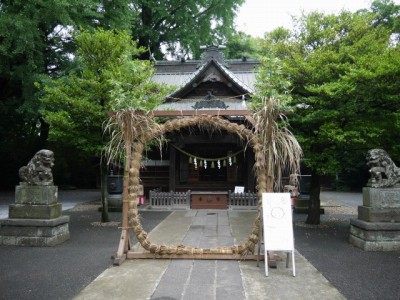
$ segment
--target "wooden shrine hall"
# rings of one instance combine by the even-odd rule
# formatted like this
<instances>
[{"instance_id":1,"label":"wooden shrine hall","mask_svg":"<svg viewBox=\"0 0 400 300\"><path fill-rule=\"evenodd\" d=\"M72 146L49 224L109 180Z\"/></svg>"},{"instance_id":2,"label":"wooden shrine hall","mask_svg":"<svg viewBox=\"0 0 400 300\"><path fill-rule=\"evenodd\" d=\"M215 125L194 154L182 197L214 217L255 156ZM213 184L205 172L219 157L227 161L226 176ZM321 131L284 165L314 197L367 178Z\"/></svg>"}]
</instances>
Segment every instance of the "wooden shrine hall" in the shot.
<instances>
[{"instance_id":1,"label":"wooden shrine hall","mask_svg":"<svg viewBox=\"0 0 400 300\"><path fill-rule=\"evenodd\" d=\"M240 205L257 207L257 197L255 193L254 154L247 142L223 129L203 128L199 126L195 128L184 128L177 132L166 133L167 145L161 150L153 150L145 153L140 172L140 178L146 196L152 206L182 206L194 208L226 208L234 203L240 203ZM178 87L153 111L155 117L176 118L185 118L198 115L206 115L219 116L234 123L241 124L248 128L252 128L250 104L256 78L256 68L261 64L257 61L245 58L237 60L225 60L221 46L206 46L200 60L159 61L155 63L156 73L152 79L156 82ZM241 201L234 192L243 191Z\"/></svg>"}]
</instances>

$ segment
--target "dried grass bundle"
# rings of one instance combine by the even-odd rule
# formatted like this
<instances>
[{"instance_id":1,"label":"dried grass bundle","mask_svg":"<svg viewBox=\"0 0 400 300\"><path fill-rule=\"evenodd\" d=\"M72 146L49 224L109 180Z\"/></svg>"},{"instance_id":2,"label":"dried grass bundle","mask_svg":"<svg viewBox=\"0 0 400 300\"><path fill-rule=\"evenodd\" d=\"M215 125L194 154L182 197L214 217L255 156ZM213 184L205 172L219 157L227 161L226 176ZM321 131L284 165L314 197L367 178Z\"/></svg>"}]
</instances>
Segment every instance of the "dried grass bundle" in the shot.
<instances>
[{"instance_id":1,"label":"dried grass bundle","mask_svg":"<svg viewBox=\"0 0 400 300\"><path fill-rule=\"evenodd\" d=\"M132 110L126 110L112 113L105 127L105 131L111 136L105 152L108 164L112 161L123 161L128 154L127 151L131 152L131 146L134 144L135 140L142 138L145 132L150 129L155 128L159 126L153 117L149 114Z\"/></svg>"},{"instance_id":2,"label":"dried grass bundle","mask_svg":"<svg viewBox=\"0 0 400 300\"><path fill-rule=\"evenodd\" d=\"M260 170L258 165L254 165L258 173L265 172L267 179L267 192L282 191L281 181L282 173L285 171L291 174L300 174L300 162L302 154L302 149L292 133L287 127L288 125L286 117L280 111L279 101L273 97L268 98L263 98L263 108L255 113L253 117L255 121L255 133L259 138L262 148L259 154L263 156L266 161L266 170Z\"/></svg>"},{"instance_id":3,"label":"dried grass bundle","mask_svg":"<svg viewBox=\"0 0 400 300\"><path fill-rule=\"evenodd\" d=\"M251 146L255 154L255 168L257 176L257 186L259 198L258 205L261 209L261 199L262 193L271 190L274 182L280 181L282 169L287 168L292 172L298 172L301 149L294 137L285 127L279 127L277 120L279 116L276 105L271 100L263 109L255 114L256 125L254 132L242 125L232 123L220 117L210 116L197 116L190 118L184 118L174 119L160 125L150 116L130 110L116 113L112 115L107 126L112 138L107 149L109 161L125 156L125 168L124 195L123 202L128 204L127 220L123 220L123 228L132 228L142 247L151 253L158 254L239 254L243 256L254 252L255 246L259 242L260 226L260 208L255 219L252 231L249 235L247 241L240 245L228 247L220 247L211 249L205 248L198 248L181 245L173 246L157 245L152 243L147 234L142 227L137 208L136 200L139 181L139 170L145 144L155 139L161 140L166 133L180 130L184 128L189 128L197 127L201 130L206 130L212 133L223 129L235 135L244 140Z\"/></svg>"}]
</instances>

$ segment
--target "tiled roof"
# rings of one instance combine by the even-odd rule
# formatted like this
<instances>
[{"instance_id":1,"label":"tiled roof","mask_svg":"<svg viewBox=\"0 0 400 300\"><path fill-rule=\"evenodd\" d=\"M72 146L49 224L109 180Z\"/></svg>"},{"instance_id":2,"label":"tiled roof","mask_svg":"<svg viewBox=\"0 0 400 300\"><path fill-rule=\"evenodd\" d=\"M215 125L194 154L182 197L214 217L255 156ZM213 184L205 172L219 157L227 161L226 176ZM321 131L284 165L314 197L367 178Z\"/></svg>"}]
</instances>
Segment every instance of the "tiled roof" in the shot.
<instances>
[{"instance_id":1,"label":"tiled roof","mask_svg":"<svg viewBox=\"0 0 400 300\"><path fill-rule=\"evenodd\" d=\"M158 83L162 83L166 84L170 86L181 86L185 84L185 82L189 81L191 76L194 73L164 73L160 74L155 74L152 79L154 81Z\"/></svg>"},{"instance_id":2,"label":"tiled roof","mask_svg":"<svg viewBox=\"0 0 400 300\"><path fill-rule=\"evenodd\" d=\"M240 86L248 92L250 93L254 93L254 82L251 83L251 85L249 85L245 83L234 73L221 64L217 61L216 62L219 66L225 73L227 75L231 78L230 79ZM254 79L255 81L255 77L254 75Z\"/></svg>"},{"instance_id":3,"label":"tiled roof","mask_svg":"<svg viewBox=\"0 0 400 300\"><path fill-rule=\"evenodd\" d=\"M206 66L199 60L194 60L190 61L160 61L155 64L156 72L152 79L158 83L164 83L168 85L180 87L189 82L197 73L202 66ZM256 60L226 60L226 66L218 62L226 71L228 73L233 75L237 81L241 83L252 91L254 91L254 86L257 74L257 67L261 64Z\"/></svg>"},{"instance_id":4,"label":"tiled roof","mask_svg":"<svg viewBox=\"0 0 400 300\"><path fill-rule=\"evenodd\" d=\"M155 110L160 111L170 110L173 111L189 111L193 110L242 111L248 109L246 102L247 97L245 95L254 93L257 73L257 67L261 64L256 60L243 59L241 60L226 60L220 52L218 52L218 47L207 47L206 55L202 55L202 60L182 61L163 61L155 63L156 72L152 79L156 82L165 84L176 87L176 90L166 98L166 102L158 106ZM204 82L204 77L211 70L218 73L228 81L228 87L234 91L234 97L229 92L224 96L215 96L211 94L209 99L204 95L198 97L191 94L190 99L185 99L200 83Z\"/></svg>"}]
</instances>

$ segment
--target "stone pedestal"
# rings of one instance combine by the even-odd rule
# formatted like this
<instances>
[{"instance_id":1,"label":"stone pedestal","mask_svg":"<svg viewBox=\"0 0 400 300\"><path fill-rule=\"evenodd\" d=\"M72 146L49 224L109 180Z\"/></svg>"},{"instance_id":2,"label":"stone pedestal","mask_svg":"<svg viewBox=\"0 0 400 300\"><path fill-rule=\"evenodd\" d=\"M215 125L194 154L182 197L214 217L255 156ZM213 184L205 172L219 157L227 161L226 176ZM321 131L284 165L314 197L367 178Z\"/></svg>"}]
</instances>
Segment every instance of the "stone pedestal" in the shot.
<instances>
[{"instance_id":1,"label":"stone pedestal","mask_svg":"<svg viewBox=\"0 0 400 300\"><path fill-rule=\"evenodd\" d=\"M350 242L357 247L367 251L391 251L400 250L400 188L377 188L365 187L363 190L363 205L358 207L358 219L354 219L350 220Z\"/></svg>"},{"instance_id":2,"label":"stone pedestal","mask_svg":"<svg viewBox=\"0 0 400 300\"><path fill-rule=\"evenodd\" d=\"M0 245L33 246L53 246L61 243L69 239L69 216L62 216L62 205L57 202L57 186L31 186L26 184L22 184L16 187L15 200L15 204L9 205L9 219L0 220Z\"/></svg>"}]
</instances>

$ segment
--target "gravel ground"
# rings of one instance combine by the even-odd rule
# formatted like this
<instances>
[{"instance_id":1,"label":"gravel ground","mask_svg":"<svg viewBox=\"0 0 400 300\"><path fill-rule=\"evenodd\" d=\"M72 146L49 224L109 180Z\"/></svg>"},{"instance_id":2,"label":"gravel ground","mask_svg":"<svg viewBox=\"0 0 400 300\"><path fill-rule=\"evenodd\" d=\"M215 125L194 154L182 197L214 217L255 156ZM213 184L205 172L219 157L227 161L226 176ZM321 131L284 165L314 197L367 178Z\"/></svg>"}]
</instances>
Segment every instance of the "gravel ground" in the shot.
<instances>
[{"instance_id":1,"label":"gravel ground","mask_svg":"<svg viewBox=\"0 0 400 300\"><path fill-rule=\"evenodd\" d=\"M325 214L321 216L321 225L305 225L307 214L294 214L294 220L295 248L308 260L349 300L373 300L377 299L400 300L400 251L384 252L367 252L353 246L349 243L350 219L357 218L357 207L342 205L337 200L325 201ZM359 202L346 199L342 202L352 206Z\"/></svg>"},{"instance_id":2,"label":"gravel ground","mask_svg":"<svg viewBox=\"0 0 400 300\"><path fill-rule=\"evenodd\" d=\"M70 229L71 239L57 247L41 248L9 247L0 246L0 299L71 299L80 291L112 264L110 257L116 250L120 234L121 213L110 212L111 222L104 226L100 222L99 203L93 202L80 204L62 213L70 216ZM360 194L350 193L329 193L320 194L326 213L321 216L321 225L313 226L305 224L307 214L294 214L295 247L304 256L348 299L375 300L373 299L400 300L400 251L386 252L366 252L352 246L348 241L351 218L357 218L357 206L362 203ZM171 212L153 211L141 211L143 228L148 232L163 220Z\"/></svg>"},{"instance_id":3,"label":"gravel ground","mask_svg":"<svg viewBox=\"0 0 400 300\"><path fill-rule=\"evenodd\" d=\"M120 227L121 213L115 212L109 212L111 222L105 226L101 226L99 221L101 216L98 210L99 205L77 205L74 209L62 212L70 217L70 231L71 239L62 244L54 247L22 247L0 246L0 299L18 300L71 299L112 264L111 255L116 252L120 235ZM142 223L145 230L150 231L166 217L170 212L153 211L149 212L142 212ZM136 239L132 238L132 244Z\"/></svg>"}]
</instances>

